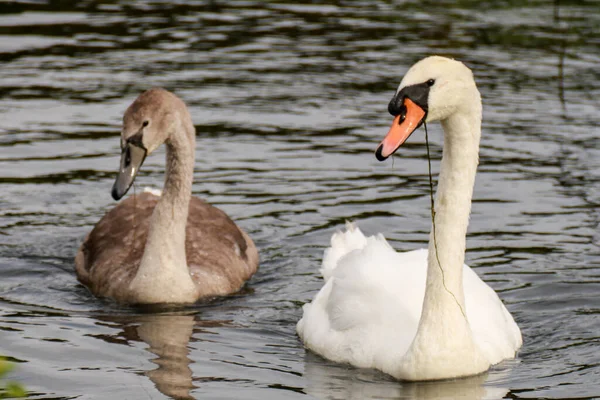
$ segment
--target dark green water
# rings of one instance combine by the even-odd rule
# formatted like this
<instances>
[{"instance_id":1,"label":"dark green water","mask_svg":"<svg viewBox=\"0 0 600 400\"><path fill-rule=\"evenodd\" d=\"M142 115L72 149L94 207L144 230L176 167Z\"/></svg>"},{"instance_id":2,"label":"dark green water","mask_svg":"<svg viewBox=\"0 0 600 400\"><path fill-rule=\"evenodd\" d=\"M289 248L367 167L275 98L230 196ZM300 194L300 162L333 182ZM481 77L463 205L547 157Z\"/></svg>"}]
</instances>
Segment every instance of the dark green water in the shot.
<instances>
[{"instance_id":1,"label":"dark green water","mask_svg":"<svg viewBox=\"0 0 600 400\"><path fill-rule=\"evenodd\" d=\"M408 1L282 2L234 1L90 1L0 2L0 351L18 364L11 378L21 381L36 399L148 399L177 398L232 399L391 399L600 398L600 171L600 3L588 1ZM305 352L294 331L302 306L323 285L317 270L332 233L348 219L357 221L366 234L382 232L399 251L425 247L430 222L426 151L423 132L414 134L392 163L377 163L373 153L391 122L386 106L409 65L431 53L459 58L473 68L485 103L479 172L468 239L467 261L501 297L522 329L525 342L517 360L495 366L489 373L471 379L440 383L402 384L376 372L336 365ZM120 121L123 111L139 92L152 86L164 86L188 102L198 133L194 193L224 209L255 239L262 256L261 269L241 294L177 311L143 312L96 299L75 281L73 257L83 237L113 203L109 192L118 166ZM146 160L137 187L161 185L164 163L162 152ZM441 127L430 126L435 171L441 154Z\"/></svg>"}]
</instances>

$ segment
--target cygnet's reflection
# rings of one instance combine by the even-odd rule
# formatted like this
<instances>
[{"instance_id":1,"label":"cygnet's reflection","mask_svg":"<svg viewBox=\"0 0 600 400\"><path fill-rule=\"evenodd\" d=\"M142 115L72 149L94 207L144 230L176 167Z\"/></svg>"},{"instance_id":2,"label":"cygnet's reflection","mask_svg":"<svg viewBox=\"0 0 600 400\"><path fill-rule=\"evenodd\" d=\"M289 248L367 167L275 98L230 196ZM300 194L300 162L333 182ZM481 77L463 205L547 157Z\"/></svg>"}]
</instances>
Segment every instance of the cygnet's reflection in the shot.
<instances>
[{"instance_id":1,"label":"cygnet's reflection","mask_svg":"<svg viewBox=\"0 0 600 400\"><path fill-rule=\"evenodd\" d=\"M137 333L140 339L149 345L148 351L153 353L158 357L150 360L159 366L145 373L152 381L160 392L175 399L193 399L189 392L194 388L192 381L192 371L189 366L192 361L188 356L189 352L188 346L195 323L194 315L148 315L138 318Z\"/></svg>"},{"instance_id":2,"label":"cygnet's reflection","mask_svg":"<svg viewBox=\"0 0 600 400\"><path fill-rule=\"evenodd\" d=\"M147 350L157 357L149 356L151 362L157 365L157 368L144 372L160 392L173 399L195 399L189 392L194 389L192 371L189 365L193 362L189 357L189 343L195 328L223 326L227 323L223 321L197 321L196 312L190 313L181 312L177 313L170 312L168 313L153 313L138 315L101 316L97 318L120 331L114 335L101 335L95 336L105 341L112 343L128 344L134 341L142 341L148 344Z\"/></svg>"},{"instance_id":3,"label":"cygnet's reflection","mask_svg":"<svg viewBox=\"0 0 600 400\"><path fill-rule=\"evenodd\" d=\"M306 393L319 399L338 400L396 399L449 400L463 399L474 400L500 399L509 391L505 388L484 385L488 379L488 373L463 379L440 381L418 382L399 382L378 371L359 369L346 365L335 364L311 353L307 353L305 361L305 368L304 375L307 380Z\"/></svg>"}]
</instances>

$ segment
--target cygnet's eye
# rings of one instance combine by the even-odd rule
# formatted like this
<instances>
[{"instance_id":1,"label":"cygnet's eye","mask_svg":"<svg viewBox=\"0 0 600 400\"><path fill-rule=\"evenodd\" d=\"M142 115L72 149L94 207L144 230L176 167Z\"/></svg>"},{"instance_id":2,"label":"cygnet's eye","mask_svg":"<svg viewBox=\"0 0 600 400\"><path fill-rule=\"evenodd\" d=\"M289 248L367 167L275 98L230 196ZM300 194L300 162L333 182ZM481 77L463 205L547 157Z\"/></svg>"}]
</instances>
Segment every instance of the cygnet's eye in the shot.
<instances>
[{"instance_id":1,"label":"cygnet's eye","mask_svg":"<svg viewBox=\"0 0 600 400\"><path fill-rule=\"evenodd\" d=\"M147 127L149 125L149 121L147 120L145 120L142 125L142 127Z\"/></svg>"},{"instance_id":2,"label":"cygnet's eye","mask_svg":"<svg viewBox=\"0 0 600 400\"><path fill-rule=\"evenodd\" d=\"M130 149L128 146L125 150L126 154L125 155L125 167L127 167L129 166L131 162L131 158Z\"/></svg>"},{"instance_id":3,"label":"cygnet's eye","mask_svg":"<svg viewBox=\"0 0 600 400\"><path fill-rule=\"evenodd\" d=\"M433 86L435 82L435 80L434 79L430 79L426 82L429 87Z\"/></svg>"}]
</instances>

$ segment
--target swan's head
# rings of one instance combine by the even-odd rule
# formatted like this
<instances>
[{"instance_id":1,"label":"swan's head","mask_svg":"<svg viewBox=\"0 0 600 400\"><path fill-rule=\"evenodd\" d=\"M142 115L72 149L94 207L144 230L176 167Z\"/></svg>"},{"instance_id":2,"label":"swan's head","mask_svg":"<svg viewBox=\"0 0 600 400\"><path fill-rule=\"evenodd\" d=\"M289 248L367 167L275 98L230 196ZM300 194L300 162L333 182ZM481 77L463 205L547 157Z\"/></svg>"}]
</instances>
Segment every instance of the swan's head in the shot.
<instances>
[{"instance_id":1,"label":"swan's head","mask_svg":"<svg viewBox=\"0 0 600 400\"><path fill-rule=\"evenodd\" d=\"M419 61L411 67L402 80L397 91L388 106L388 111L395 117L388 133L376 150L376 156L379 161L383 161L395 152L422 123L447 119L454 114L463 110L467 111L474 104L480 104L480 97L471 70L462 63L445 57L432 56Z\"/></svg>"},{"instance_id":2,"label":"swan's head","mask_svg":"<svg viewBox=\"0 0 600 400\"><path fill-rule=\"evenodd\" d=\"M124 115L121 136L121 148L122 152L119 173L112 189L112 196L116 201L123 197L132 185L139 170L146 157L164 143L181 122L180 114L187 111L185 104L178 97L164 89L154 88L140 94L134 102L129 106Z\"/></svg>"}]
</instances>

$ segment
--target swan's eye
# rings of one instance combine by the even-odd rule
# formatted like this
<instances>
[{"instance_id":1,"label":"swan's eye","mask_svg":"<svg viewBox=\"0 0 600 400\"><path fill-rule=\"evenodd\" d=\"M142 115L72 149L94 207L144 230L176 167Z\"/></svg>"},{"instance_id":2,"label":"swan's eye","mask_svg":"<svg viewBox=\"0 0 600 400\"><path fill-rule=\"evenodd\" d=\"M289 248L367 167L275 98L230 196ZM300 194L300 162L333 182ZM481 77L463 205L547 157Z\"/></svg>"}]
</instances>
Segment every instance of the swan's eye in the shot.
<instances>
[{"instance_id":1,"label":"swan's eye","mask_svg":"<svg viewBox=\"0 0 600 400\"><path fill-rule=\"evenodd\" d=\"M400 113L399 114L400 116L399 121L399 125L403 123L406 118L407 109L405 105L402 105L400 109Z\"/></svg>"},{"instance_id":2,"label":"swan's eye","mask_svg":"<svg viewBox=\"0 0 600 400\"><path fill-rule=\"evenodd\" d=\"M426 82L429 87L433 86L435 82L435 80L434 79L430 79Z\"/></svg>"},{"instance_id":3,"label":"swan's eye","mask_svg":"<svg viewBox=\"0 0 600 400\"><path fill-rule=\"evenodd\" d=\"M142 125L143 127L147 127L149 125L149 121L147 120L145 120Z\"/></svg>"}]
</instances>

